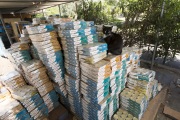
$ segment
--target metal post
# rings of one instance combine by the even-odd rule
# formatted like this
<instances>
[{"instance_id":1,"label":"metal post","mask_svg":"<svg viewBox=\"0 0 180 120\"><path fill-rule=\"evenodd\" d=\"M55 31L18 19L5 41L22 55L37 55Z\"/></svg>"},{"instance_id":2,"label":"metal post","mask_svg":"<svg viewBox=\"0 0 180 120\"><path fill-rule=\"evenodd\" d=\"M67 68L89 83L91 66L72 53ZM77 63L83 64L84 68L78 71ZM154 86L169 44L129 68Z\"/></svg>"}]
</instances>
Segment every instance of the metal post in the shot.
<instances>
[{"instance_id":1,"label":"metal post","mask_svg":"<svg viewBox=\"0 0 180 120\"><path fill-rule=\"evenodd\" d=\"M34 17L36 17L35 10L34 12Z\"/></svg>"},{"instance_id":2,"label":"metal post","mask_svg":"<svg viewBox=\"0 0 180 120\"><path fill-rule=\"evenodd\" d=\"M77 20L78 16L77 5L76 1L75 3L74 1L75 7L75 15L74 19Z\"/></svg>"},{"instance_id":3,"label":"metal post","mask_svg":"<svg viewBox=\"0 0 180 120\"><path fill-rule=\"evenodd\" d=\"M20 11L20 16L22 22L22 15Z\"/></svg>"},{"instance_id":4,"label":"metal post","mask_svg":"<svg viewBox=\"0 0 180 120\"><path fill-rule=\"evenodd\" d=\"M84 15L83 19L85 19L85 12L84 5L85 7L84 2L84 0L82 1L83 3L83 17Z\"/></svg>"},{"instance_id":5,"label":"metal post","mask_svg":"<svg viewBox=\"0 0 180 120\"><path fill-rule=\"evenodd\" d=\"M156 37L156 41L153 53L153 55L151 63L151 69L153 69L154 62L155 56L157 49L158 42L159 36L159 29L157 29L156 34L157 32ZM160 16L161 19L163 16L165 3L165 0L163 1L162 10Z\"/></svg>"},{"instance_id":6,"label":"metal post","mask_svg":"<svg viewBox=\"0 0 180 120\"><path fill-rule=\"evenodd\" d=\"M42 8L43 17L45 17L45 15L43 10Z\"/></svg>"},{"instance_id":7,"label":"metal post","mask_svg":"<svg viewBox=\"0 0 180 120\"><path fill-rule=\"evenodd\" d=\"M58 5L59 9L59 14L61 18L61 9L60 4Z\"/></svg>"},{"instance_id":8,"label":"metal post","mask_svg":"<svg viewBox=\"0 0 180 120\"><path fill-rule=\"evenodd\" d=\"M9 34L7 31L3 18L1 13L0 12L0 17L2 24L7 36L10 43L12 46L13 43Z\"/></svg>"},{"instance_id":9,"label":"metal post","mask_svg":"<svg viewBox=\"0 0 180 120\"><path fill-rule=\"evenodd\" d=\"M77 3L75 2L74 1L76 13L77 15Z\"/></svg>"}]
</instances>

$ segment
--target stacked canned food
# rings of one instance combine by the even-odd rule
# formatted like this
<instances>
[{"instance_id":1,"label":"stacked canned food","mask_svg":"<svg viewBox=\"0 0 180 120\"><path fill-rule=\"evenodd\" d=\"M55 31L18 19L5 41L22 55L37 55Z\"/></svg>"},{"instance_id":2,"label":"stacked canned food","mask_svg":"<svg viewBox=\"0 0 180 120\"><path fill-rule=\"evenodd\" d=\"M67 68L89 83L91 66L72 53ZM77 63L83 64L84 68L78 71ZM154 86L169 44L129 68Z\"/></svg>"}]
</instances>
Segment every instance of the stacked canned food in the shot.
<instances>
[{"instance_id":1,"label":"stacked canned food","mask_svg":"<svg viewBox=\"0 0 180 120\"><path fill-rule=\"evenodd\" d=\"M112 119L115 120L139 120L137 118L132 115L133 114L127 113L129 112L121 108L116 112L118 113L114 114Z\"/></svg>"},{"instance_id":2,"label":"stacked canned food","mask_svg":"<svg viewBox=\"0 0 180 120\"><path fill-rule=\"evenodd\" d=\"M123 107L126 110L135 117L139 119L141 119L141 118L147 107L148 101L145 95L139 91L137 91L127 88L126 87L120 95L122 109Z\"/></svg>"},{"instance_id":3,"label":"stacked canned food","mask_svg":"<svg viewBox=\"0 0 180 120\"><path fill-rule=\"evenodd\" d=\"M40 118L44 116L48 116L48 109L43 100L37 92L36 88L32 86L26 85L26 83L22 76L17 72L15 71L13 71L9 73L8 74L1 77L2 82L9 91L10 89L11 94L13 98L20 101L20 102L23 106L23 109L20 105L19 107L21 108L16 108L20 110L22 111L19 114L18 118L21 117L25 119L35 119ZM7 99L6 103L7 102L9 101L7 100L13 100L11 101L15 103L15 106L17 102L14 100L10 98L11 99ZM5 103L2 103L2 105L5 104ZM13 117L12 115L11 117Z\"/></svg>"}]
</instances>

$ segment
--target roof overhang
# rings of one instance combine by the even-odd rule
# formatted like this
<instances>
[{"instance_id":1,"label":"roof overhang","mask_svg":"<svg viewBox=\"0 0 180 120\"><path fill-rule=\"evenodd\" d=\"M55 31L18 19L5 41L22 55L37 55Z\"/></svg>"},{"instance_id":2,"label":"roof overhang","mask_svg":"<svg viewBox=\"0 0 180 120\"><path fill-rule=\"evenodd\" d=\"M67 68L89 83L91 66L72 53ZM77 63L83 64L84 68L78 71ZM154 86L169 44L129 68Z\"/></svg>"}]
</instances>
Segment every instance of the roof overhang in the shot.
<instances>
[{"instance_id":1,"label":"roof overhang","mask_svg":"<svg viewBox=\"0 0 180 120\"><path fill-rule=\"evenodd\" d=\"M30 13L44 9L58 5L77 1L79 0L0 0L0 13L5 14L10 14L11 12L18 13Z\"/></svg>"}]
</instances>

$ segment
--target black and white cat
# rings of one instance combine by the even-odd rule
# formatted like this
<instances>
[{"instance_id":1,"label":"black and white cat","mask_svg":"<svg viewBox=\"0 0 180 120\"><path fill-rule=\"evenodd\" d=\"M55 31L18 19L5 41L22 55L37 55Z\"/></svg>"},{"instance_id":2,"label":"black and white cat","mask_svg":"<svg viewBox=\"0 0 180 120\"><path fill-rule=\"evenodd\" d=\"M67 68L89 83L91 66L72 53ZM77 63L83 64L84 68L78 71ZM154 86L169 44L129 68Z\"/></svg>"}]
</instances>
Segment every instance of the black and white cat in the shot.
<instances>
[{"instance_id":1,"label":"black and white cat","mask_svg":"<svg viewBox=\"0 0 180 120\"><path fill-rule=\"evenodd\" d=\"M108 53L110 53L114 55L120 55L122 53L123 41L122 36L119 34L115 33L115 31L113 27L114 26L104 26L103 24L103 32L106 36L104 39L105 43L106 42L108 46Z\"/></svg>"}]
</instances>

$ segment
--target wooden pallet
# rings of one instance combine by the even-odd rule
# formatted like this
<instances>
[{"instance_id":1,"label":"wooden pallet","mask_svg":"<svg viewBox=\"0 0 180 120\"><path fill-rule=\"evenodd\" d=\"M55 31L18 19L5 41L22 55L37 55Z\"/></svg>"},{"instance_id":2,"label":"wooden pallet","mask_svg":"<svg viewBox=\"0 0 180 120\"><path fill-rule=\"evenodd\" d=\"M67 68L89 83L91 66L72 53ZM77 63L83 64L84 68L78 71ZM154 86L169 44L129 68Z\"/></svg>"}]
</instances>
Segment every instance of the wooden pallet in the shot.
<instances>
[{"instance_id":1,"label":"wooden pallet","mask_svg":"<svg viewBox=\"0 0 180 120\"><path fill-rule=\"evenodd\" d=\"M171 108L167 106L165 106L164 109L163 113L174 118L175 119L180 120L180 112L177 111L172 109L173 108Z\"/></svg>"},{"instance_id":2,"label":"wooden pallet","mask_svg":"<svg viewBox=\"0 0 180 120\"><path fill-rule=\"evenodd\" d=\"M154 120L157 114L159 108L161 104L162 103L163 103L166 97L167 92L168 88L169 87L164 87L166 88L163 88L157 96L150 101L147 109L143 115L141 119L142 120Z\"/></svg>"}]
</instances>

